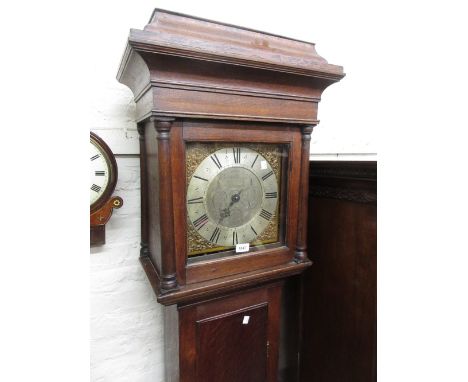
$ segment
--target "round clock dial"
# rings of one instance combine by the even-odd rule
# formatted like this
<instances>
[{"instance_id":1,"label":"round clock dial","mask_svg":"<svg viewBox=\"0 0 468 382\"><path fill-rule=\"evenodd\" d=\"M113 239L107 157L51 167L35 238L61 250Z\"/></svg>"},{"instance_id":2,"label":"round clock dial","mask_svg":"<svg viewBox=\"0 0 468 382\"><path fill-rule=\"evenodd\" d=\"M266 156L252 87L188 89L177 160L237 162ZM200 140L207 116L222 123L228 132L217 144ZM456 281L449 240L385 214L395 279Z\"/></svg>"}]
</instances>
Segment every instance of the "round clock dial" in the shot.
<instances>
[{"instance_id":1,"label":"round clock dial","mask_svg":"<svg viewBox=\"0 0 468 382\"><path fill-rule=\"evenodd\" d=\"M90 146L90 205L92 211L101 207L111 195L115 187L117 172L116 164L111 151L105 143L95 134L91 133Z\"/></svg>"},{"instance_id":2,"label":"round clock dial","mask_svg":"<svg viewBox=\"0 0 468 382\"><path fill-rule=\"evenodd\" d=\"M278 200L278 184L275 174L267 160L257 152L251 149L243 147L232 147L221 149L206 157L196 169L189 183L187 194L187 204L188 216L194 228L203 238L212 243L221 246L231 246L242 243L249 243L255 240L265 229L276 212Z\"/></svg>"}]
</instances>

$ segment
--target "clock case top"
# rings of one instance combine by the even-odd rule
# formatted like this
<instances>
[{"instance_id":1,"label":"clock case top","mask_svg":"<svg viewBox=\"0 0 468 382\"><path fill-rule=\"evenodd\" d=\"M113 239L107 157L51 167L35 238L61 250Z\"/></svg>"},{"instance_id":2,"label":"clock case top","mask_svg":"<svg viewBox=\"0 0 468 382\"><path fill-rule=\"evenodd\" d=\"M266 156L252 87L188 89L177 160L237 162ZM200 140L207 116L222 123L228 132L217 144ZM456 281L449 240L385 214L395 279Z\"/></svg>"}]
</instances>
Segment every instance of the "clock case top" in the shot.
<instances>
[{"instance_id":1,"label":"clock case top","mask_svg":"<svg viewBox=\"0 0 468 382\"><path fill-rule=\"evenodd\" d=\"M197 299L299 273L310 265L306 251L309 143L312 129L317 123L317 106L324 89L344 76L342 67L329 64L316 53L314 44L157 9L143 30L131 30L118 73L117 79L132 90L136 104L136 118L140 135L142 212L142 238L141 261L160 302L167 305ZM280 143L289 145L290 168L288 172L287 215L288 234L284 248L187 265L185 221L185 143L192 141Z\"/></svg>"}]
</instances>

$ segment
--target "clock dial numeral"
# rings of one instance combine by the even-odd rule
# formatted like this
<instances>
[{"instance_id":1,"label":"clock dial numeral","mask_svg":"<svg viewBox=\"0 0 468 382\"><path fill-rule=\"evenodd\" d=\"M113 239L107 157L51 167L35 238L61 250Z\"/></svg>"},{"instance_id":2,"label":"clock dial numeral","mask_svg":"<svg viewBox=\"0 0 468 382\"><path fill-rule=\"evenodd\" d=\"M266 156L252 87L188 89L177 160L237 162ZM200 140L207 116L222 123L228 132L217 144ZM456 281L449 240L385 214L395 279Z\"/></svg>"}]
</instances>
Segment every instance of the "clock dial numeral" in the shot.
<instances>
[{"instance_id":1,"label":"clock dial numeral","mask_svg":"<svg viewBox=\"0 0 468 382\"><path fill-rule=\"evenodd\" d=\"M234 231L233 234L232 241L232 245L234 245L238 244L238 236L237 231Z\"/></svg>"},{"instance_id":2,"label":"clock dial numeral","mask_svg":"<svg viewBox=\"0 0 468 382\"><path fill-rule=\"evenodd\" d=\"M241 149L242 148L233 148L233 151L234 161L237 165L238 164L240 163Z\"/></svg>"},{"instance_id":3,"label":"clock dial numeral","mask_svg":"<svg viewBox=\"0 0 468 382\"><path fill-rule=\"evenodd\" d=\"M195 178L208 182L208 179L206 179L202 177L195 175L194 174L194 178Z\"/></svg>"},{"instance_id":4,"label":"clock dial numeral","mask_svg":"<svg viewBox=\"0 0 468 382\"><path fill-rule=\"evenodd\" d=\"M203 203L203 199L204 199L203 197L199 197L197 198L190 199L186 202L189 204L194 204Z\"/></svg>"},{"instance_id":5,"label":"clock dial numeral","mask_svg":"<svg viewBox=\"0 0 468 382\"><path fill-rule=\"evenodd\" d=\"M273 171L270 171L270 172L266 174L263 176L262 175L262 180L264 181L272 175L273 175Z\"/></svg>"},{"instance_id":6,"label":"clock dial numeral","mask_svg":"<svg viewBox=\"0 0 468 382\"><path fill-rule=\"evenodd\" d=\"M95 176L105 176L106 172L104 171L95 171Z\"/></svg>"},{"instance_id":7,"label":"clock dial numeral","mask_svg":"<svg viewBox=\"0 0 468 382\"><path fill-rule=\"evenodd\" d=\"M91 190L96 191L94 192L99 192L101 189L101 187L95 184L94 183L91 187Z\"/></svg>"},{"instance_id":8,"label":"clock dial numeral","mask_svg":"<svg viewBox=\"0 0 468 382\"><path fill-rule=\"evenodd\" d=\"M265 194L265 198L277 198L277 192L266 192Z\"/></svg>"},{"instance_id":9,"label":"clock dial numeral","mask_svg":"<svg viewBox=\"0 0 468 382\"><path fill-rule=\"evenodd\" d=\"M253 167L256 162L258 158L259 154L257 154L251 166L252 169Z\"/></svg>"},{"instance_id":10,"label":"clock dial numeral","mask_svg":"<svg viewBox=\"0 0 468 382\"><path fill-rule=\"evenodd\" d=\"M209 220L207 215L205 214L195 220L193 223L193 224L197 230L200 230L208 221Z\"/></svg>"},{"instance_id":11,"label":"clock dial numeral","mask_svg":"<svg viewBox=\"0 0 468 382\"><path fill-rule=\"evenodd\" d=\"M216 154L213 154L211 157L211 158L215 164L218 168L219 169L223 168L222 167L222 166Z\"/></svg>"},{"instance_id":12,"label":"clock dial numeral","mask_svg":"<svg viewBox=\"0 0 468 382\"><path fill-rule=\"evenodd\" d=\"M218 242L220 235L221 231L219 227L216 227L211 236L209 241L216 243Z\"/></svg>"},{"instance_id":13,"label":"clock dial numeral","mask_svg":"<svg viewBox=\"0 0 468 382\"><path fill-rule=\"evenodd\" d=\"M100 157L102 155L99 154L97 154L95 155L90 158L91 160L92 161L93 161Z\"/></svg>"},{"instance_id":14,"label":"clock dial numeral","mask_svg":"<svg viewBox=\"0 0 468 382\"><path fill-rule=\"evenodd\" d=\"M255 236L259 236L258 235L256 231L253 227L254 226L250 226L251 230L254 232Z\"/></svg>"},{"instance_id":15,"label":"clock dial numeral","mask_svg":"<svg viewBox=\"0 0 468 382\"><path fill-rule=\"evenodd\" d=\"M269 212L263 209L262 210L259 215L260 217L264 218L264 219L269 221L273 215Z\"/></svg>"}]
</instances>

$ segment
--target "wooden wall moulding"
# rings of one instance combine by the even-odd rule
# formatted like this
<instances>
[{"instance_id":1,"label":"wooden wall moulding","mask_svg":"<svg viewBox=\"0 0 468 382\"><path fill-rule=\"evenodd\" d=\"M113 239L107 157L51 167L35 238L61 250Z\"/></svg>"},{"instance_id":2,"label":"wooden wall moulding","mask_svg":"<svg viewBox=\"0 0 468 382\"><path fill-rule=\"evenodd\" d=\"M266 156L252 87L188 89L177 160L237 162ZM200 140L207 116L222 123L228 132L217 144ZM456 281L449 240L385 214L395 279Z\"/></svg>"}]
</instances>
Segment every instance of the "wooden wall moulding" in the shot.
<instances>
[{"instance_id":1,"label":"wooden wall moulding","mask_svg":"<svg viewBox=\"0 0 468 382\"><path fill-rule=\"evenodd\" d=\"M170 307L182 327L193 318L184 307L195 303L203 311L212 299L222 299L233 293L249 294L249 288L270 288L273 283L281 283L284 278L299 274L311 265L307 252L307 210L310 137L317 120L317 107L324 89L344 77L343 68L330 64L316 53L314 44L226 24L156 9L143 30L131 30L117 76L118 80L132 90L136 104L136 120L140 136L141 202L141 262L160 303ZM271 322L272 317L259 309L257 319ZM273 363L266 362L266 372L274 381ZM185 354L181 349L179 366L183 368ZM225 325L238 325L226 319ZM220 380L231 380L224 374Z\"/></svg>"},{"instance_id":2,"label":"wooden wall moulding","mask_svg":"<svg viewBox=\"0 0 468 382\"><path fill-rule=\"evenodd\" d=\"M309 191L311 197L337 199L354 202L376 204L377 200L377 188L376 184L377 170L374 162L370 161L339 162L329 161L324 161L320 162L311 162L310 167L310 183L315 185Z\"/></svg>"}]
</instances>

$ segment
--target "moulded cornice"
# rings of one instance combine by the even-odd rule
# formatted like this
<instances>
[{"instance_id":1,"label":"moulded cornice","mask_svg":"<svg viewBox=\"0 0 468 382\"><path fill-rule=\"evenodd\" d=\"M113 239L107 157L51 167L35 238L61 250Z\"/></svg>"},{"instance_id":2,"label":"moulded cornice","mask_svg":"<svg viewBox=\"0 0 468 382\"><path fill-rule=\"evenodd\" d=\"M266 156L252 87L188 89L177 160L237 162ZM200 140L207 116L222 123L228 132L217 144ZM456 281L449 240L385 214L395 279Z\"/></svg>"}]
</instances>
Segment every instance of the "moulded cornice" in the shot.
<instances>
[{"instance_id":1,"label":"moulded cornice","mask_svg":"<svg viewBox=\"0 0 468 382\"><path fill-rule=\"evenodd\" d=\"M315 44L252 30L157 9L149 23L143 30L131 29L126 50L119 71L117 78L120 79L132 50L140 52L149 52L223 63L303 75L325 79L335 82L344 77L343 67L330 64L322 57L318 55L315 49Z\"/></svg>"}]
</instances>

